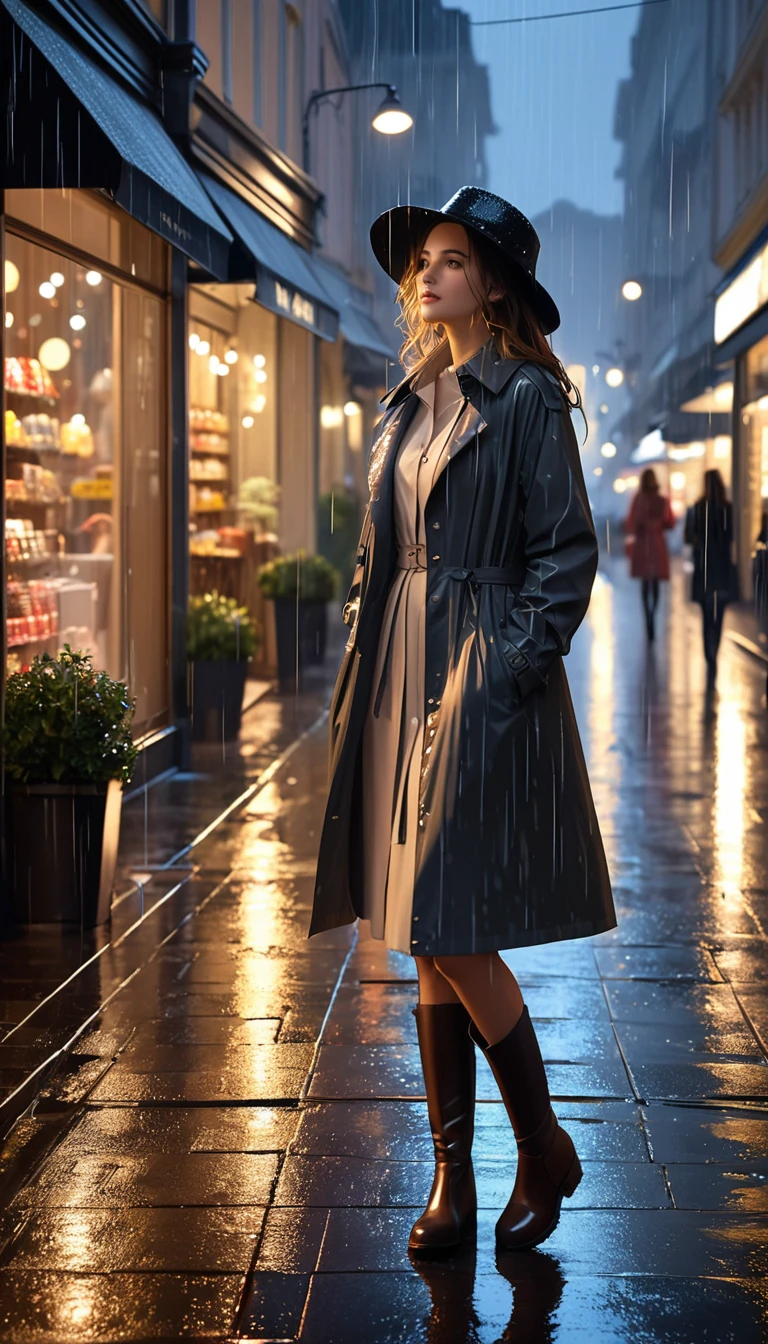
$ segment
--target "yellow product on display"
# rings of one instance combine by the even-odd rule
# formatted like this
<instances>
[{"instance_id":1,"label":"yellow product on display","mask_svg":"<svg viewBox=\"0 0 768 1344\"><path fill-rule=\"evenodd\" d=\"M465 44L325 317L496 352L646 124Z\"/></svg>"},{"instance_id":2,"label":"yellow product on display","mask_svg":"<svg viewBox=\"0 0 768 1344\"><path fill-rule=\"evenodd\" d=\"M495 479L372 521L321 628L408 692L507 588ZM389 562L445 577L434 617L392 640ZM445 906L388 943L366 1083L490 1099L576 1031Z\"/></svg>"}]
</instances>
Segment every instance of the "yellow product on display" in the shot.
<instances>
[{"instance_id":1,"label":"yellow product on display","mask_svg":"<svg viewBox=\"0 0 768 1344\"><path fill-rule=\"evenodd\" d=\"M92 456L94 452L94 445L92 431L82 416L75 416L68 422L62 424L60 429L62 453L87 458Z\"/></svg>"},{"instance_id":2,"label":"yellow product on display","mask_svg":"<svg viewBox=\"0 0 768 1344\"><path fill-rule=\"evenodd\" d=\"M6 445L27 446L27 437L23 425L12 410L5 410L5 435Z\"/></svg>"},{"instance_id":3,"label":"yellow product on display","mask_svg":"<svg viewBox=\"0 0 768 1344\"><path fill-rule=\"evenodd\" d=\"M109 478L98 478L96 479L84 479L73 481L71 488L71 494L73 498L82 499L111 500L113 496L113 481Z\"/></svg>"}]
</instances>

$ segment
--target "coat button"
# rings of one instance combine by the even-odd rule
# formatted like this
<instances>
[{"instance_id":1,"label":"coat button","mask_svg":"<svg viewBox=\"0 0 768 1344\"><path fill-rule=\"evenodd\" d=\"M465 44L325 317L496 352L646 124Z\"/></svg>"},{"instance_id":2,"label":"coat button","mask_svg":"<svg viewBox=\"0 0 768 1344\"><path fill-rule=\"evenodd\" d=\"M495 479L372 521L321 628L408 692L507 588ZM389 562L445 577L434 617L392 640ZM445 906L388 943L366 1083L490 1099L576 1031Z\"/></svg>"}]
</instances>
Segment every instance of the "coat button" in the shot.
<instances>
[{"instance_id":1,"label":"coat button","mask_svg":"<svg viewBox=\"0 0 768 1344\"><path fill-rule=\"evenodd\" d=\"M436 521L432 525L434 530L439 530L440 528L440 523Z\"/></svg>"},{"instance_id":2,"label":"coat button","mask_svg":"<svg viewBox=\"0 0 768 1344\"><path fill-rule=\"evenodd\" d=\"M434 604L438 603L440 599L438 594L436 594L432 596L431 600Z\"/></svg>"},{"instance_id":3,"label":"coat button","mask_svg":"<svg viewBox=\"0 0 768 1344\"><path fill-rule=\"evenodd\" d=\"M439 561L441 557L438 555L433 555L432 560L436 562Z\"/></svg>"}]
</instances>

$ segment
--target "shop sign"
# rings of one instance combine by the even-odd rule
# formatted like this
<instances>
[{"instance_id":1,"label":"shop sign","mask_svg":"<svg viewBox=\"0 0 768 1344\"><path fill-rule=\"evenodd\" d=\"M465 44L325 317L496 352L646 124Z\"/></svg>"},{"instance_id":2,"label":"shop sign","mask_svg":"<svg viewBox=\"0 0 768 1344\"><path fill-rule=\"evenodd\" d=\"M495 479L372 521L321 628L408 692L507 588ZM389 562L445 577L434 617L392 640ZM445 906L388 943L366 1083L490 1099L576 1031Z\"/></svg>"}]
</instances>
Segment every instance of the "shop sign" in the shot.
<instances>
[{"instance_id":1,"label":"shop sign","mask_svg":"<svg viewBox=\"0 0 768 1344\"><path fill-rule=\"evenodd\" d=\"M721 344L759 310L768 300L768 243L761 250L724 290L715 301L715 343Z\"/></svg>"},{"instance_id":2,"label":"shop sign","mask_svg":"<svg viewBox=\"0 0 768 1344\"><path fill-rule=\"evenodd\" d=\"M113 499L113 481L109 479L100 479L87 479L73 482L71 489L72 498L86 499L109 500Z\"/></svg>"},{"instance_id":3,"label":"shop sign","mask_svg":"<svg viewBox=\"0 0 768 1344\"><path fill-rule=\"evenodd\" d=\"M313 304L296 290L292 291L275 280L275 291L277 304L287 315L309 327L315 327L315 309Z\"/></svg>"}]
</instances>

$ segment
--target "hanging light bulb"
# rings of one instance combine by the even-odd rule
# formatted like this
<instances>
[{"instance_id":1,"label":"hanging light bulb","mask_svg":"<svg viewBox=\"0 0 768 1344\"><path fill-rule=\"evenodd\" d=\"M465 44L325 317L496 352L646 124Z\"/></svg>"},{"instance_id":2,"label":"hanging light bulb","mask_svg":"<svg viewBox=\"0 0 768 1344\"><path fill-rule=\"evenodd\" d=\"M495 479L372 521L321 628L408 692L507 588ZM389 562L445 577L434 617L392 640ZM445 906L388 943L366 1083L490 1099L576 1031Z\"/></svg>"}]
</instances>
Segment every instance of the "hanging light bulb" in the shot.
<instances>
[{"instance_id":1,"label":"hanging light bulb","mask_svg":"<svg viewBox=\"0 0 768 1344\"><path fill-rule=\"evenodd\" d=\"M204 357L209 354L210 348L210 343L206 340L199 340L197 345L195 348L197 354Z\"/></svg>"},{"instance_id":2,"label":"hanging light bulb","mask_svg":"<svg viewBox=\"0 0 768 1344\"><path fill-rule=\"evenodd\" d=\"M197 349L200 343L200 337L196 332L191 332L188 339L189 346L193 351Z\"/></svg>"},{"instance_id":3,"label":"hanging light bulb","mask_svg":"<svg viewBox=\"0 0 768 1344\"><path fill-rule=\"evenodd\" d=\"M102 274L96 270L90 270L86 272L85 277L86 283L90 286L95 287L102 283Z\"/></svg>"},{"instance_id":4,"label":"hanging light bulb","mask_svg":"<svg viewBox=\"0 0 768 1344\"><path fill-rule=\"evenodd\" d=\"M13 292L17 289L20 281L20 274L18 269L12 261L6 260L4 266L4 272L5 288L6 294Z\"/></svg>"},{"instance_id":5,"label":"hanging light bulb","mask_svg":"<svg viewBox=\"0 0 768 1344\"><path fill-rule=\"evenodd\" d=\"M81 314L74 314L69 320L69 324L72 329L76 331L82 330L86 325L86 318Z\"/></svg>"},{"instance_id":6,"label":"hanging light bulb","mask_svg":"<svg viewBox=\"0 0 768 1344\"><path fill-rule=\"evenodd\" d=\"M233 365L237 363L239 357L237 351L233 349L228 349L224 357L226 364Z\"/></svg>"},{"instance_id":7,"label":"hanging light bulb","mask_svg":"<svg viewBox=\"0 0 768 1344\"><path fill-rule=\"evenodd\" d=\"M56 287L49 281L45 281L39 285L39 291L40 296L46 299L51 299L55 297L56 293Z\"/></svg>"},{"instance_id":8,"label":"hanging light bulb","mask_svg":"<svg viewBox=\"0 0 768 1344\"><path fill-rule=\"evenodd\" d=\"M262 384L267 381L267 375L264 369L260 368L257 368L254 373L254 377L257 382Z\"/></svg>"},{"instance_id":9,"label":"hanging light bulb","mask_svg":"<svg viewBox=\"0 0 768 1344\"><path fill-rule=\"evenodd\" d=\"M256 354L253 358L253 362L256 368L263 368L266 363L266 357L262 354Z\"/></svg>"},{"instance_id":10,"label":"hanging light bulb","mask_svg":"<svg viewBox=\"0 0 768 1344\"><path fill-rule=\"evenodd\" d=\"M209 370L213 373L217 373L219 366L219 358L215 353L210 355L208 363Z\"/></svg>"}]
</instances>

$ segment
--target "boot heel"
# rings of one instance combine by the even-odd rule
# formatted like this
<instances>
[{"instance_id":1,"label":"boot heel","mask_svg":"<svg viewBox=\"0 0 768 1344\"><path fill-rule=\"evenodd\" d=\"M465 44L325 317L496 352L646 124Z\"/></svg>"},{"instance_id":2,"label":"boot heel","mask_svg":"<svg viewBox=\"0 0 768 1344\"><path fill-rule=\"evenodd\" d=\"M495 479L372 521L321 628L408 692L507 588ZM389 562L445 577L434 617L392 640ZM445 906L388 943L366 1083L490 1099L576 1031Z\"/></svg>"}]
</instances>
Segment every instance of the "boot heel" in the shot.
<instances>
[{"instance_id":1,"label":"boot heel","mask_svg":"<svg viewBox=\"0 0 768 1344\"><path fill-rule=\"evenodd\" d=\"M569 1197L573 1195L581 1180L583 1174L581 1164L577 1154L575 1154L573 1162L561 1188L564 1197Z\"/></svg>"}]
</instances>

